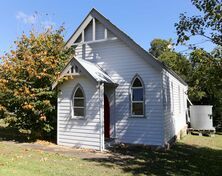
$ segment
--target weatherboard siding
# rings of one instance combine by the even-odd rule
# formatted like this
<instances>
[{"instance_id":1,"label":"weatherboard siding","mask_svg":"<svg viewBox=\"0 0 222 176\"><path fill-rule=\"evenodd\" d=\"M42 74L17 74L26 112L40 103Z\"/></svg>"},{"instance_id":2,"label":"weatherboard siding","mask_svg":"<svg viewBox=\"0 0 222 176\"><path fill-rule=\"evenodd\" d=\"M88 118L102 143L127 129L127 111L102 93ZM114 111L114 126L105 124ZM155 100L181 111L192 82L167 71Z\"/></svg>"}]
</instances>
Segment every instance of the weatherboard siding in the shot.
<instances>
[{"instance_id":1,"label":"weatherboard siding","mask_svg":"<svg viewBox=\"0 0 222 176\"><path fill-rule=\"evenodd\" d=\"M163 87L164 93L163 98L164 96L164 102L168 102L164 104L164 138L165 142L168 142L173 136L178 135L179 135L180 131L186 127L186 118L187 96L185 92L187 91L187 86L184 85L180 82L174 77L171 74L164 70L163 73Z\"/></svg>"},{"instance_id":2,"label":"weatherboard siding","mask_svg":"<svg viewBox=\"0 0 222 176\"><path fill-rule=\"evenodd\" d=\"M57 141L59 145L61 145L89 148L100 149L100 142L101 137L100 130L100 118L99 95L99 90L97 89L96 82L87 78L83 76L80 78L75 78L75 81L73 80L66 81L61 85L59 87L60 92L58 96L58 137ZM85 95L86 106L85 113L85 119L71 119L72 113L71 114L72 103L71 105L73 91L77 84L81 85L84 91Z\"/></svg>"},{"instance_id":3,"label":"weatherboard siding","mask_svg":"<svg viewBox=\"0 0 222 176\"><path fill-rule=\"evenodd\" d=\"M102 89L98 89L98 85L89 78L83 76L75 79L67 81L60 87L62 94L59 94L58 103L58 144L72 146L84 147L98 149L103 149L104 145L103 117L104 112L103 97L103 92L109 97L110 107L111 137L116 138L119 142L140 144L157 145L163 146L166 143L186 125L185 112L186 108L186 98L184 93L188 88L182 84L173 76L162 68L153 67L149 62L144 60L140 55L112 33L96 20L93 19L85 29L83 33L84 42L75 47L75 54L77 59L84 59L98 65L111 77L114 82L118 85L113 93L113 87L107 84ZM130 90L132 79L138 74L144 83L145 93L145 116L141 118L132 117L130 110ZM81 84L85 92L86 98L86 118L78 120L70 118L71 112L71 98L73 89L77 83ZM175 106L172 111L172 101ZM173 92L171 85L171 81L173 84ZM148 55L146 59L150 60ZM81 42L78 39L77 43Z\"/></svg>"},{"instance_id":4,"label":"weatherboard siding","mask_svg":"<svg viewBox=\"0 0 222 176\"><path fill-rule=\"evenodd\" d=\"M78 46L75 51L77 58L85 59L92 62L97 64L105 70L115 83L119 84L115 91L116 97L116 107L115 111L116 127L116 137L120 142L155 145L163 145L163 110L161 94L162 86L162 77L160 71L158 71L150 65L124 43L118 39L115 40L88 44L82 46ZM130 108L130 86L132 80L137 73L142 79L144 83L145 87L145 118L135 118L131 117Z\"/></svg>"},{"instance_id":5,"label":"weatherboard siding","mask_svg":"<svg viewBox=\"0 0 222 176\"><path fill-rule=\"evenodd\" d=\"M105 28L100 22L96 20L96 35L95 33L96 37L95 35L96 40L104 39L105 33Z\"/></svg>"}]
</instances>

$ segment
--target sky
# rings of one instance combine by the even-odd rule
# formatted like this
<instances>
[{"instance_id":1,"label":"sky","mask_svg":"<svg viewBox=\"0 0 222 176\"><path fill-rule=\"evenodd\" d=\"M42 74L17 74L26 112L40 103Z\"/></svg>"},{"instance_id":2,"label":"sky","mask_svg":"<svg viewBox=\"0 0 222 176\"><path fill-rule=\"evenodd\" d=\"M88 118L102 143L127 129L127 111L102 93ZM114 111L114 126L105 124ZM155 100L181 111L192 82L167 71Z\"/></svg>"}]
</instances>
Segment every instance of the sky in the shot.
<instances>
[{"instance_id":1,"label":"sky","mask_svg":"<svg viewBox=\"0 0 222 176\"><path fill-rule=\"evenodd\" d=\"M167 39L172 38L174 43L176 40L176 31L174 25L179 19L179 14L186 11L188 15L192 15L199 14L195 7L191 4L190 0L113 0L39 0L7 0L3 1L0 1L0 56L9 51L14 47L13 43L23 32L28 33L29 30L33 28L39 29L46 28L53 25L56 28L64 24L65 30L64 36L66 41L72 34L92 8L95 8L114 24L129 35L134 40L146 50L150 47L150 42L156 38ZM203 44L204 39L198 38L191 41L195 43L203 43L198 46L202 47L208 51L211 51L214 47L213 43L205 42ZM179 46L174 49L179 52L186 50L186 47Z\"/></svg>"}]
</instances>

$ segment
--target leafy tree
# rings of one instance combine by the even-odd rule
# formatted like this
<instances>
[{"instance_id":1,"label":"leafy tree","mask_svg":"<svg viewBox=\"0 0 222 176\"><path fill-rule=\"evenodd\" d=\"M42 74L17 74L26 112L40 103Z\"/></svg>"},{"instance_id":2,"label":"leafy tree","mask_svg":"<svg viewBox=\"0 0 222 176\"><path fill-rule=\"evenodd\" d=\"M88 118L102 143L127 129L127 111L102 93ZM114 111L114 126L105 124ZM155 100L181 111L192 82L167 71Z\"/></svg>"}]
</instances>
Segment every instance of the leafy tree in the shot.
<instances>
[{"instance_id":1,"label":"leafy tree","mask_svg":"<svg viewBox=\"0 0 222 176\"><path fill-rule=\"evenodd\" d=\"M222 46L219 46L215 48L214 49L211 53L211 55L219 60L220 59L222 59Z\"/></svg>"},{"instance_id":2,"label":"leafy tree","mask_svg":"<svg viewBox=\"0 0 222 176\"><path fill-rule=\"evenodd\" d=\"M56 92L51 90L52 83L58 75L61 69L67 61L73 50L64 48L64 40L62 35L63 27L57 30L48 29L46 32L35 34L32 30L28 36L24 34L15 42L16 46L16 49L11 51L3 57L3 62L0 66L0 109L5 112L8 112L16 116L16 119L14 125L19 128L31 130L33 135L42 136L50 132L55 131L56 121L56 114L55 110L56 106Z\"/></svg>"},{"instance_id":3,"label":"leafy tree","mask_svg":"<svg viewBox=\"0 0 222 176\"><path fill-rule=\"evenodd\" d=\"M169 52L165 52L161 55L160 55L159 59L165 63L170 68L183 78L184 80L188 82L189 81L189 77L191 72L191 65L188 59L186 59L186 57L181 54L174 51L167 51Z\"/></svg>"},{"instance_id":4,"label":"leafy tree","mask_svg":"<svg viewBox=\"0 0 222 176\"><path fill-rule=\"evenodd\" d=\"M209 40L217 45L218 45L222 46L222 4L221 0L191 0L192 4L200 11L200 15L188 17L185 12L180 15L180 19L179 22L175 24L176 29L178 38L177 43L183 43L189 40L191 36L201 36Z\"/></svg>"},{"instance_id":5,"label":"leafy tree","mask_svg":"<svg viewBox=\"0 0 222 176\"><path fill-rule=\"evenodd\" d=\"M165 52L171 51L171 47L172 45L171 40L155 39L151 41L150 46L151 46L149 50L150 53L157 58L159 58L159 56Z\"/></svg>"},{"instance_id":6,"label":"leafy tree","mask_svg":"<svg viewBox=\"0 0 222 176\"><path fill-rule=\"evenodd\" d=\"M165 63L165 64L179 75L185 80L188 81L189 75L191 71L191 65L188 59L186 59L186 57L179 53L175 52L172 48L173 45L171 41L169 40L158 39L154 39L151 43L151 47L149 50L149 52L161 61Z\"/></svg>"},{"instance_id":7,"label":"leafy tree","mask_svg":"<svg viewBox=\"0 0 222 176\"><path fill-rule=\"evenodd\" d=\"M222 124L222 93L221 91L222 83L221 79L222 75L222 49L221 51L222 43L222 2L218 0L191 0L192 4L200 11L200 15L188 17L186 13L181 13L179 22L175 24L176 29L178 38L177 40L177 44L181 43L183 44L187 41L194 36L201 36L205 38L218 46L210 53L207 52L202 49L197 49L194 46L194 50L190 53L190 59L192 66L192 74L190 75L188 83L189 87L189 96L194 103L195 104L212 104L214 107L214 124L218 125Z\"/></svg>"},{"instance_id":8,"label":"leafy tree","mask_svg":"<svg viewBox=\"0 0 222 176\"><path fill-rule=\"evenodd\" d=\"M202 49L198 49L194 50L190 53L189 60L185 57L179 53L175 52L170 46L172 45L170 41L159 39L154 39L151 43L151 47L149 51L160 60L177 73L188 83L189 87L188 93L189 97L194 104L209 104L213 105L214 124L215 126L222 125L222 90L221 92L222 82L221 80L222 76L222 47L216 47L210 54Z\"/></svg>"},{"instance_id":9,"label":"leafy tree","mask_svg":"<svg viewBox=\"0 0 222 176\"><path fill-rule=\"evenodd\" d=\"M213 57L212 54L208 53L205 51L201 49L196 49L198 50L194 50L190 55L190 58L193 69L192 75L191 75L189 83L189 96L191 100L194 104L210 104L214 106L214 110L213 108L214 114L214 125L218 125L222 124L222 90L221 92L222 82L221 80L222 76L222 59L220 58Z\"/></svg>"},{"instance_id":10,"label":"leafy tree","mask_svg":"<svg viewBox=\"0 0 222 176\"><path fill-rule=\"evenodd\" d=\"M190 95L193 100L194 101L198 102L205 97L207 97L207 94L210 93L212 94L217 91L217 89L219 85L217 84L221 84L220 77L220 70L218 67L221 63L216 59L213 57L208 53L202 49L198 49L194 51L190 54L190 58L193 69L192 80L189 85L192 86L192 90L190 94ZM218 80L220 81L215 81Z\"/></svg>"}]
</instances>

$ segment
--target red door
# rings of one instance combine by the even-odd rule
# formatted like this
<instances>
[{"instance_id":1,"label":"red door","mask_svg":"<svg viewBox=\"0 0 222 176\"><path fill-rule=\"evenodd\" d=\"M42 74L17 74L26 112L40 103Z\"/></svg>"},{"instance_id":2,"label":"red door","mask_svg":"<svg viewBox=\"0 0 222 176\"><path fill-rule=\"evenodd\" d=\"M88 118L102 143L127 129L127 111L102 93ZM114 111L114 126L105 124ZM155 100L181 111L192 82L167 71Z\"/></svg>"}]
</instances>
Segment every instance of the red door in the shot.
<instances>
[{"instance_id":1,"label":"red door","mask_svg":"<svg viewBox=\"0 0 222 176\"><path fill-rule=\"evenodd\" d=\"M105 138L110 138L110 108L109 101L106 95L104 95L104 132Z\"/></svg>"}]
</instances>

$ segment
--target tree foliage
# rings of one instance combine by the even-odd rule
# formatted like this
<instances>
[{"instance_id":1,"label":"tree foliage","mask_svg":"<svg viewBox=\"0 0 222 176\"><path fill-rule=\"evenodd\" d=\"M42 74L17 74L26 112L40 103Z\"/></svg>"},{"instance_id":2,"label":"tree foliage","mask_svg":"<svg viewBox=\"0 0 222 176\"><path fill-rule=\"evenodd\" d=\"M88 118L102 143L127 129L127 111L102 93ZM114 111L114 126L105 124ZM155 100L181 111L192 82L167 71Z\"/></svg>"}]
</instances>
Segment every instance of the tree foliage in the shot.
<instances>
[{"instance_id":1,"label":"tree foliage","mask_svg":"<svg viewBox=\"0 0 222 176\"><path fill-rule=\"evenodd\" d=\"M194 104L208 104L213 105L214 109L214 124L217 125L221 124L222 126L222 90L221 92L222 84L222 58L220 57L214 57L212 53L218 53L218 49L216 49L211 53L207 53L207 52L201 49L198 49L193 51L190 55L190 59L192 66L193 69L192 74L188 83L189 85L189 96L191 100Z\"/></svg>"},{"instance_id":2,"label":"tree foliage","mask_svg":"<svg viewBox=\"0 0 222 176\"><path fill-rule=\"evenodd\" d=\"M192 4L200 11L200 15L196 16L195 15L190 17L185 13L181 13L179 22L175 24L178 39L177 40L177 44L182 44L189 40L193 36L202 36L213 43L217 46L210 54L202 49L199 49L195 46L189 57L192 67L192 73L188 79L189 91L189 96L192 101L196 104L211 104L215 107L213 108L214 122L215 125L222 125L222 93L221 89L222 85L222 46L222 2L219 0L191 0Z\"/></svg>"},{"instance_id":3,"label":"tree foliage","mask_svg":"<svg viewBox=\"0 0 222 176\"><path fill-rule=\"evenodd\" d=\"M200 11L200 15L196 16L192 16L190 17L185 14L187 13L181 13L179 22L175 24L176 29L178 38L177 43L183 43L189 40L191 36L202 36L209 40L217 45L218 45L222 46L222 4L221 0L191 0L192 4Z\"/></svg>"},{"instance_id":4,"label":"tree foliage","mask_svg":"<svg viewBox=\"0 0 222 176\"><path fill-rule=\"evenodd\" d=\"M171 51L171 47L172 45L171 40L155 39L151 41L150 46L151 46L149 50L150 53L157 58L165 52L167 52Z\"/></svg>"},{"instance_id":5,"label":"tree foliage","mask_svg":"<svg viewBox=\"0 0 222 176\"><path fill-rule=\"evenodd\" d=\"M152 54L183 78L187 82L189 86L188 93L189 97L194 104L208 104L213 105L214 124L217 125L222 124L222 90L221 92L222 84L222 51L221 47L215 48L210 54L202 49L197 49L192 51L189 56L189 59L173 50L172 50L170 41L159 39L154 39L151 43L151 47L149 50Z\"/></svg>"},{"instance_id":6,"label":"tree foliage","mask_svg":"<svg viewBox=\"0 0 222 176\"><path fill-rule=\"evenodd\" d=\"M56 101L56 92L51 90L52 83L56 78L64 64L70 56L72 52L71 49L64 49L64 42L62 34L63 28L58 29L60 30L50 30L36 35L32 30L28 36L24 34L15 43L16 49L11 51L3 57L3 62L0 66L0 108L2 115L7 113L15 115L16 119L14 125L19 128L31 130L31 132L40 135L42 135L48 132L55 130L56 122L56 115L55 111Z\"/></svg>"},{"instance_id":7,"label":"tree foliage","mask_svg":"<svg viewBox=\"0 0 222 176\"><path fill-rule=\"evenodd\" d=\"M149 52L153 55L158 59L163 62L170 68L178 74L185 80L187 81L190 73L191 71L191 65L188 59L186 59L186 57L181 54L174 51L172 47L173 45L171 41L169 40L158 39L154 39L151 43L151 48L150 46Z\"/></svg>"}]
</instances>

